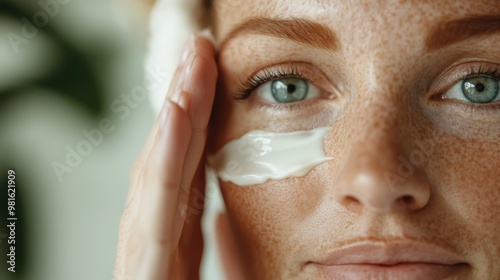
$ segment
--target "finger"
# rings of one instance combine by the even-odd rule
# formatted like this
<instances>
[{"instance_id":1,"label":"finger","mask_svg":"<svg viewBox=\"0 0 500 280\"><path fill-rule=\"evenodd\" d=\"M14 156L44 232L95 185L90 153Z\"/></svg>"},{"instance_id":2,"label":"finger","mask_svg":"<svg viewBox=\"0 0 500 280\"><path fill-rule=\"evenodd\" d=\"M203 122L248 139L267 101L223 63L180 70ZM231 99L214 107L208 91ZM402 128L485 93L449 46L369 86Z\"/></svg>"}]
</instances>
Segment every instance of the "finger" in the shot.
<instances>
[{"instance_id":1,"label":"finger","mask_svg":"<svg viewBox=\"0 0 500 280\"><path fill-rule=\"evenodd\" d=\"M130 279L142 279L136 278L139 273L138 268L145 266L160 275L158 261L166 262L167 255L151 254L155 251L159 252L157 247L151 244L163 242L161 238L166 237L164 244L172 235L165 235L163 231L168 233L173 231L161 227L168 227L164 224L173 220L172 216L176 211L175 203L177 199L177 189L167 186L180 185L180 171L190 137L190 130L185 128L190 127L188 115L177 105L167 100L159 118L159 129L157 137L154 139L150 154L143 170L145 180L141 182L131 200L127 205L120 221L119 235L115 273L119 279L125 277L133 277ZM161 188L165 184L165 189L168 194L162 195ZM164 217L163 213L170 214L170 217ZM145 262L145 256L149 256L149 261ZM158 220L165 223L158 225ZM168 174L174 175L168 178ZM179 161L180 165L174 164Z\"/></svg>"},{"instance_id":2,"label":"finger","mask_svg":"<svg viewBox=\"0 0 500 280\"><path fill-rule=\"evenodd\" d=\"M200 273L199 269L201 262L203 251L203 240L201 220L200 218L203 211L204 197L205 197L204 188L198 188L202 190L200 192L194 186L205 186L205 168L204 163L200 163L193 180L193 190L190 192L189 199L190 202L188 208L183 212L185 221L179 241L178 252L178 264L181 269L186 272L185 279L199 279Z\"/></svg>"},{"instance_id":3,"label":"finger","mask_svg":"<svg viewBox=\"0 0 500 280\"><path fill-rule=\"evenodd\" d=\"M153 143L158 142L158 130L161 124L162 116L166 115L166 111L169 106L164 104L163 108L156 120L149 134L146 142L132 169L130 189L127 200L127 205L122 216L120 221L119 234L116 263L116 274L119 278L124 276L122 275L131 276L124 271L128 267L124 264L129 257L130 253L136 251L141 244L132 244L137 242L132 242L134 238L130 237L131 231L137 227L137 219L142 192L142 188L138 187L140 183L139 182L143 176L144 167L151 152L153 147ZM174 74L171 84L167 93L167 99L171 97L175 91L181 87L181 77L189 56L194 50L194 44L192 38L189 39L185 46L181 61ZM189 101L183 101L186 105ZM174 209L170 212L175 213Z\"/></svg>"},{"instance_id":4,"label":"finger","mask_svg":"<svg viewBox=\"0 0 500 280\"><path fill-rule=\"evenodd\" d=\"M178 214L176 204L183 166L191 136L191 127L187 113L175 103L167 100L165 111L161 120L164 124L160 126L156 140L155 140L143 172L142 191L138 220L135 225L134 238L142 244L134 256L128 259L128 266L134 266L141 269L137 271L138 279L163 279L167 276L168 268L166 264L170 263L174 251L177 245L172 239L174 230L178 226L174 222Z\"/></svg>"},{"instance_id":5,"label":"finger","mask_svg":"<svg viewBox=\"0 0 500 280\"><path fill-rule=\"evenodd\" d=\"M189 222L199 223L203 207L203 196L199 197L204 191L204 162L202 158L207 136L207 127L211 113L214 99L217 77L217 68L215 60L215 49L210 41L202 37L198 37L195 41L196 50L194 59L188 73L189 77L184 83L183 90L189 98L189 106L181 103L181 106L188 112L192 128L192 136L184 166L178 204L182 212L186 214L185 209L191 210L185 215L178 217L181 219L189 218ZM196 180L200 183L193 184L193 180L196 170L201 168L197 176L201 177ZM193 199L189 199L190 193L194 192L191 187L197 190ZM179 231L175 233L178 240L183 229L179 227ZM183 220L178 222L184 224Z\"/></svg>"},{"instance_id":6,"label":"finger","mask_svg":"<svg viewBox=\"0 0 500 280\"><path fill-rule=\"evenodd\" d=\"M204 164L199 165L206 138L206 128L211 111L217 75L215 62L213 57L215 52L211 43L204 39L198 39L196 43L198 45L196 54L189 55L185 64L183 72L178 70L168 94L173 100L178 100L184 111L188 112L191 126L196 126L191 131L202 135L195 141L183 141L189 144L190 153L184 162L177 160L177 164L184 167L182 172L174 171L162 171L166 174L182 174L183 186L188 186L192 183L195 170L197 166L201 166L204 171ZM156 203L157 207L148 206L151 214L166 213L168 217L160 217L156 220L165 221L165 225L159 225L157 229L150 230L158 233L152 240L161 239L166 233L165 240L160 242L169 248L162 250L154 249L140 254L144 260L144 254L148 254L150 260L147 271L156 271L155 267L159 269L161 262L165 263L165 259L170 257L168 253L177 243L178 237L171 240L171 232L178 232L177 237L182 230L182 223L176 214L177 210L173 199L178 195L174 192L167 196L167 202L162 205L162 201ZM196 254L197 264L201 258L202 242L201 229L198 221L188 231L192 241L195 240L200 242L189 242L190 246L200 252ZM154 153L154 143L159 142L159 136L151 133L138 161L149 162ZM150 184L149 179L157 177L149 172L155 168L143 165L140 173L143 181L136 179L134 187L140 186L141 191ZM203 198L204 172L198 172L196 184L201 190L192 201L199 201L195 205L196 209L202 209ZM147 197L162 197L148 192L143 196L134 194L134 201L139 196L141 201L141 209L145 208L144 204L151 204L152 199ZM141 211L140 217L142 222L148 222L143 218L148 215ZM152 132L157 129L159 121L157 120ZM162 232L162 228L171 231L169 237L168 232ZM188 125L182 125L186 129L191 129ZM167 205L171 205L166 209L161 209ZM179 220L172 223L172 219ZM194 252L190 249L185 252ZM186 88L189 92L181 90ZM163 270L160 274L167 273ZM145 228L143 225L138 228ZM182 86L185 82L186 86ZM185 162L189 159L189 163Z\"/></svg>"},{"instance_id":7,"label":"finger","mask_svg":"<svg viewBox=\"0 0 500 280\"><path fill-rule=\"evenodd\" d=\"M140 153L137 157L135 161L131 172L130 181L130 188L128 193L126 205L129 204L135 192L143 169L147 158L149 156L151 148L153 144L155 139L156 139L159 126L159 115L153 125L148 135L145 143Z\"/></svg>"},{"instance_id":8,"label":"finger","mask_svg":"<svg viewBox=\"0 0 500 280\"><path fill-rule=\"evenodd\" d=\"M127 199L127 204L130 203L131 198L133 194L138 183L139 178L142 171L145 163L150 153L152 145L157 135L159 124L159 119L162 112L160 112L153 125L148 136L144 146L143 147L135 162L131 173L130 184L130 188ZM181 74L186 66L187 61L191 53L193 53L195 49L194 44L194 37L190 36L187 41L186 41L181 59L174 73L173 77L166 95L166 99L171 98L176 90L183 86L182 85Z\"/></svg>"}]
</instances>

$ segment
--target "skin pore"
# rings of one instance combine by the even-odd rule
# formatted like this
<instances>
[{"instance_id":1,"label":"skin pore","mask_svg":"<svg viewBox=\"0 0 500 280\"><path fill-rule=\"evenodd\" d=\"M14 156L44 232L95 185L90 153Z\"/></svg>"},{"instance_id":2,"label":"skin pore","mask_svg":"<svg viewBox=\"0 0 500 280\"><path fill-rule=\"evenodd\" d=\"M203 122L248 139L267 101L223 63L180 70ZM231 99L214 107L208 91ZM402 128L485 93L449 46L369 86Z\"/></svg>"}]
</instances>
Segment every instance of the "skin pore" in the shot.
<instances>
[{"instance_id":1,"label":"skin pore","mask_svg":"<svg viewBox=\"0 0 500 280\"><path fill-rule=\"evenodd\" d=\"M334 159L319 165L302 177L268 181L259 185L240 187L228 182L220 182L229 219L239 246L248 279L326 279L323 270L316 265L327 253L357 242L389 243L399 241L419 242L446 249L457 254L462 264L450 279L500 279L500 268L497 263L500 256L500 174L500 101L479 104L457 99L450 91L454 85L471 76L499 77L500 73L500 1L375 1L221 0L215 2L214 31L218 46L219 85L212 118L208 153L215 153L227 143L252 130L287 132L325 127L330 128L324 139L324 153ZM255 75L265 77L263 73L280 73L307 80L320 91L319 96L292 103L275 103L256 94L257 85L247 83Z\"/></svg>"}]
</instances>

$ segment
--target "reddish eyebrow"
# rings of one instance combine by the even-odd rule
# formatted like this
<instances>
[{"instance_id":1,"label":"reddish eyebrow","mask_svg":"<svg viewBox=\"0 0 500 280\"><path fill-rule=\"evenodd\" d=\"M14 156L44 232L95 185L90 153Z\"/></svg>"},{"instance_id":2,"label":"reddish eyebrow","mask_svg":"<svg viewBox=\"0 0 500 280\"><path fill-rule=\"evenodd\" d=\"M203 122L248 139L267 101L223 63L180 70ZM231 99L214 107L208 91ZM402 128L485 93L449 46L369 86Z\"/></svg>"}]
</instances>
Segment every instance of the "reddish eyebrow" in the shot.
<instances>
[{"instance_id":1,"label":"reddish eyebrow","mask_svg":"<svg viewBox=\"0 0 500 280\"><path fill-rule=\"evenodd\" d=\"M426 40L426 51L433 51L451 44L466 40L466 39L475 38L496 33L500 33L500 15L485 15L483 16L476 16L444 22L437 25L435 29L430 32Z\"/></svg>"},{"instance_id":2,"label":"reddish eyebrow","mask_svg":"<svg viewBox=\"0 0 500 280\"><path fill-rule=\"evenodd\" d=\"M340 47L339 41L334 32L327 27L315 22L304 19L298 19L296 18L288 19L253 18L240 24L230 32L220 45L220 49L223 49L224 45L230 40L240 35L247 34L256 34L272 36L291 40L301 44L323 49L338 51Z\"/></svg>"}]
</instances>

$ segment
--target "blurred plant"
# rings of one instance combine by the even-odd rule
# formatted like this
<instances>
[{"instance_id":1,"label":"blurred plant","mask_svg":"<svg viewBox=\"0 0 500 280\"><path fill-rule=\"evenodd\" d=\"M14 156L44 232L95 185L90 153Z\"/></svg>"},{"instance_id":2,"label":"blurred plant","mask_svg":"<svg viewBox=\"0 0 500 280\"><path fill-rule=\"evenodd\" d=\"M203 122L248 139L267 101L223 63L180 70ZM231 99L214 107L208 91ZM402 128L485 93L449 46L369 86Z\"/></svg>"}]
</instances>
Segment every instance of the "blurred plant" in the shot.
<instances>
[{"instance_id":1,"label":"blurred plant","mask_svg":"<svg viewBox=\"0 0 500 280\"><path fill-rule=\"evenodd\" d=\"M104 58L106 54L106 50L101 50L101 53L95 53L93 58L73 45L49 23L38 31L49 37L52 42L56 44L61 51L59 54L61 59L59 64L40 78L24 80L0 91L0 112L2 112L3 106L8 106L8 101L13 97L26 91L26 89L35 87L52 89L56 93L73 101L94 117L98 117L103 111L103 105L104 89L102 84L98 82L97 76L91 62L92 60L96 61L100 58ZM24 1L2 0L0 3L0 15L20 21L24 17L30 19L40 8L37 4L38 1ZM22 57L22 49L18 55Z\"/></svg>"},{"instance_id":2,"label":"blurred plant","mask_svg":"<svg viewBox=\"0 0 500 280\"><path fill-rule=\"evenodd\" d=\"M104 102L106 90L98 72L99 67L107 63L113 56L112 50L104 44L95 44L94 49L90 50L81 48L54 26L51 18L49 23L38 29L38 36L49 38L51 45L56 47L58 59L40 75L33 76L28 73L21 73L22 78L7 81L0 85L0 120L8 120L8 116L2 114L10 104L12 100L22 94L32 93L34 89L47 89L62 98L67 99L79 107L96 121L105 113ZM6 185L4 179L8 169L14 168L19 174L26 174L23 179L17 183L16 197L17 213L19 221L16 231L17 244L16 245L16 253L18 257L16 263L16 273L11 273L7 271L6 261L7 243L0 239L1 263L0 279L24 279L23 274L28 269L30 254L29 242L42 242L38 240L30 240L30 236L36 239L36 234L29 233L29 226L22 217L29 212L24 198L29 190L37 184L36 179L31 178L22 170L26 162L14 154L12 150L2 144L2 153L0 157L0 173L2 186ZM38 1L1 0L0 5L0 24L4 20L22 23L24 18L32 22L34 14L41 11ZM3 54L10 59L10 63L26 63L23 59L23 51L37 46L35 38L27 44L21 46L19 53L12 50L12 54ZM3 187L0 193L0 199L1 203L0 218L3 224L7 216L6 209L7 193ZM13 65L1 60L0 65L7 73ZM43 49L36 54L37 57L44 57ZM4 228L0 232L0 238L5 234ZM33 68L37 65L27 65L26 69ZM10 46L9 38L0 38L7 40L7 44ZM68 0L66 5L71 5L72 0ZM0 126L0 131L5 132L4 128ZM15 34L18 30L12 30Z\"/></svg>"}]
</instances>

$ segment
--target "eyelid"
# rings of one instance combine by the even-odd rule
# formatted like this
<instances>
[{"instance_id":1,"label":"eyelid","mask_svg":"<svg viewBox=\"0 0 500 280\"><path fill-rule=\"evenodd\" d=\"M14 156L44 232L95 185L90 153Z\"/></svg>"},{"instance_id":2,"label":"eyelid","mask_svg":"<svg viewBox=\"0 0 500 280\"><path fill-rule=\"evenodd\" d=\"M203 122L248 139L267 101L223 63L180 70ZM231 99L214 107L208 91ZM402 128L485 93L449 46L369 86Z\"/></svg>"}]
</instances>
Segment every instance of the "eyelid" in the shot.
<instances>
[{"instance_id":1,"label":"eyelid","mask_svg":"<svg viewBox=\"0 0 500 280\"><path fill-rule=\"evenodd\" d=\"M500 79L500 64L482 60L467 60L465 61L460 61L446 68L431 85L429 89L431 99L440 99L436 97L442 95L445 93L462 80L468 78L475 76L489 76Z\"/></svg>"}]
</instances>

